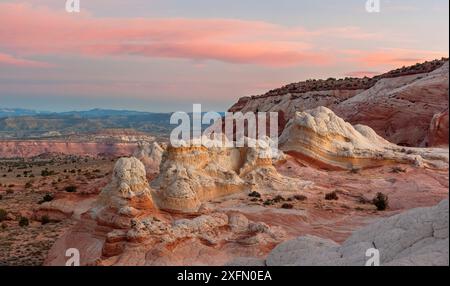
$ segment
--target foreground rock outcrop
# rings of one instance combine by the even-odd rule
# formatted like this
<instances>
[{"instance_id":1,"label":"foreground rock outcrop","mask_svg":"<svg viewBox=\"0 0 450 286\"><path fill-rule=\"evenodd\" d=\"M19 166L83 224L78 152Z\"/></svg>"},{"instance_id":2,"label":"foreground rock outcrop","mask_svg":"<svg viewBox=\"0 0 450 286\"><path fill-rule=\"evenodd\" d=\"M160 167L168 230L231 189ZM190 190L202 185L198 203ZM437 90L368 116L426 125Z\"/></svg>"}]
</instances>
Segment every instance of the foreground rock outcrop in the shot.
<instances>
[{"instance_id":1,"label":"foreground rock outcrop","mask_svg":"<svg viewBox=\"0 0 450 286\"><path fill-rule=\"evenodd\" d=\"M391 143L379 136L369 126L359 125L353 126L339 117L326 107L319 107L314 109L296 113L294 117L287 125L280 138L280 149L305 161L326 169L359 169L399 163L410 164L421 167L438 168L448 168L448 149L416 148L401 147Z\"/></svg>"},{"instance_id":2,"label":"foreground rock outcrop","mask_svg":"<svg viewBox=\"0 0 450 286\"><path fill-rule=\"evenodd\" d=\"M264 253L260 250L266 248L266 252L284 239L285 233L280 227L272 227L264 223L250 220L243 215L235 212L218 212L205 209L192 216L183 218L159 211L152 198L158 196L150 189L146 180L145 167L137 158L122 158L116 164L111 182L102 192L93 208L82 217L78 225L70 231L55 244L47 259L46 264L51 265L64 265L64 250L70 248L80 249L82 265L188 265L215 264L224 263L232 257L242 252L254 256L260 256Z\"/></svg>"},{"instance_id":3,"label":"foreground rock outcrop","mask_svg":"<svg viewBox=\"0 0 450 286\"><path fill-rule=\"evenodd\" d=\"M269 254L265 262L269 266L293 265L298 266L310 266L314 265L321 266L329 265L338 266L364 266L367 260L366 251L372 248L379 250L380 256L380 266L437 266L449 266L449 201L445 200L435 207L414 209L401 214L384 219L369 225L357 231L340 246L334 241L313 236L303 236L280 244Z\"/></svg>"},{"instance_id":4,"label":"foreground rock outcrop","mask_svg":"<svg viewBox=\"0 0 450 286\"><path fill-rule=\"evenodd\" d=\"M219 147L207 148L203 146L192 147L169 147L161 166L161 174L152 182L152 186L156 191L156 200L159 207L166 210L184 212L195 212L201 207L202 203L212 199L245 191L275 192L279 190L291 190L295 191L307 188L312 182L291 179L278 173L274 166L276 162L283 160L283 154L277 150L273 151L268 147L247 147L237 148Z\"/></svg>"}]
</instances>

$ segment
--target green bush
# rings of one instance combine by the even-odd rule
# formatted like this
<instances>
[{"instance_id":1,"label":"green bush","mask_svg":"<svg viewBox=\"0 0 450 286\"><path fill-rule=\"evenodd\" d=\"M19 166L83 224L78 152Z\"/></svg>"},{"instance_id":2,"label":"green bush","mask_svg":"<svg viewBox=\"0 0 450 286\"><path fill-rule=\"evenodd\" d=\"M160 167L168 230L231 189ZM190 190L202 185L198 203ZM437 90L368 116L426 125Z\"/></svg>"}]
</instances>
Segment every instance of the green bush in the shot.
<instances>
[{"instance_id":1,"label":"green bush","mask_svg":"<svg viewBox=\"0 0 450 286\"><path fill-rule=\"evenodd\" d=\"M274 203L274 201L270 199L268 199L264 201L263 205L267 206L275 204Z\"/></svg>"}]
</instances>

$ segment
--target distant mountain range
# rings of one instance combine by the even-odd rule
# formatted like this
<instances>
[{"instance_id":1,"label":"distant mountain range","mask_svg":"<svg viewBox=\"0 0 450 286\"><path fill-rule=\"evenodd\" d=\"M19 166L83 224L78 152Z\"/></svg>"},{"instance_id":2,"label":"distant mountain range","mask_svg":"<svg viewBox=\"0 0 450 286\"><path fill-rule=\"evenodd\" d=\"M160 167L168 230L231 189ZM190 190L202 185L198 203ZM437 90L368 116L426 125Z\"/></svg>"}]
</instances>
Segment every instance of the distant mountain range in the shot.
<instances>
[{"instance_id":1,"label":"distant mountain range","mask_svg":"<svg viewBox=\"0 0 450 286\"><path fill-rule=\"evenodd\" d=\"M39 111L27 109L15 108L4 108L0 107L0 118L7 117L26 116L36 115L41 114L47 114L52 112L43 111Z\"/></svg>"},{"instance_id":2,"label":"distant mountain range","mask_svg":"<svg viewBox=\"0 0 450 286\"><path fill-rule=\"evenodd\" d=\"M16 108L0 108L0 139L23 139L57 137L65 137L69 135L98 133L110 129L114 129L133 130L150 134L155 136L166 137L176 125L170 125L170 118L172 113L156 113L127 110L95 109L84 111L54 112L40 111Z\"/></svg>"},{"instance_id":3,"label":"distant mountain range","mask_svg":"<svg viewBox=\"0 0 450 286\"><path fill-rule=\"evenodd\" d=\"M94 133L109 129L129 129L161 136L167 135L173 127L170 124L170 113L155 113L124 110L94 109L86 111L54 112L37 111L24 109L0 108L0 139L20 139L46 137L50 134L58 134L63 137L68 135Z\"/></svg>"},{"instance_id":4,"label":"distant mountain range","mask_svg":"<svg viewBox=\"0 0 450 286\"><path fill-rule=\"evenodd\" d=\"M88 118L96 117L109 116L119 115L123 116L138 115L152 114L154 113L126 110L99 109L93 109L85 111L75 111L61 112L41 111L28 109L18 108L4 108L0 107L0 118L9 117L27 116L44 115L59 115L63 116L67 115L71 115Z\"/></svg>"}]
</instances>

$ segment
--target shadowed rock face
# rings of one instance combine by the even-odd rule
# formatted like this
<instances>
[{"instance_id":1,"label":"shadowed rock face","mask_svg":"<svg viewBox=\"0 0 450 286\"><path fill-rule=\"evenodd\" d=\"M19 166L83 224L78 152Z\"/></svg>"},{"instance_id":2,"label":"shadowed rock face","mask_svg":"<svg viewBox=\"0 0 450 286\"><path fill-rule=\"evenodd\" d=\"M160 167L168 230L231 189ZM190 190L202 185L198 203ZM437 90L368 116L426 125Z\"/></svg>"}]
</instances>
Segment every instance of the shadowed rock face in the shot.
<instances>
[{"instance_id":1,"label":"shadowed rock face","mask_svg":"<svg viewBox=\"0 0 450 286\"><path fill-rule=\"evenodd\" d=\"M161 161L164 153L167 146L160 144L156 142L151 143L145 142L139 142L138 147L132 156L140 160L144 164L147 174L147 178L152 179L159 174Z\"/></svg>"},{"instance_id":2,"label":"shadowed rock face","mask_svg":"<svg viewBox=\"0 0 450 286\"><path fill-rule=\"evenodd\" d=\"M367 168L389 164L402 163L413 164L417 166L426 166L436 168L448 168L448 149L433 149L400 147L387 141L375 133L371 128L361 125L353 126L336 115L329 109L323 107L303 112L297 112L295 116L287 125L280 139L280 145L282 150L294 156L326 169L342 169Z\"/></svg>"},{"instance_id":3,"label":"shadowed rock face","mask_svg":"<svg viewBox=\"0 0 450 286\"><path fill-rule=\"evenodd\" d=\"M378 78L374 81L367 79L370 84L365 84L363 79L358 80L364 84L357 84L356 87L343 85L338 88L326 81L316 81L305 83L309 88L288 87L278 92L274 91L262 96L241 98L230 110L235 112L239 111L246 112L277 112L282 111L287 121L295 117L296 112L313 109L319 106L324 106L330 108L339 116L352 124L363 124L369 126L379 135L393 143L405 146L423 146L428 133L430 123L435 115L448 109L449 65L447 60L429 68L419 69L411 73L409 68L402 72L387 74Z\"/></svg>"},{"instance_id":4,"label":"shadowed rock face","mask_svg":"<svg viewBox=\"0 0 450 286\"><path fill-rule=\"evenodd\" d=\"M353 124L362 124L370 126L373 129L381 136L394 143L406 146L422 146L424 141L427 136L430 123L433 119L434 115L448 109L449 73L449 65L447 61L443 66L429 73L394 78L384 79L380 81L373 87L343 102L334 110L337 114Z\"/></svg>"},{"instance_id":5,"label":"shadowed rock face","mask_svg":"<svg viewBox=\"0 0 450 286\"><path fill-rule=\"evenodd\" d=\"M434 207L414 209L401 214L384 219L356 231L341 246L330 240L312 236L304 236L278 245L267 257L266 264L270 266L291 265L303 266L320 265L364 266L367 260L366 253L367 249L374 248L378 249L380 254L380 264L386 266L411 266L415 265L430 266L434 265L449 266L449 210L448 199Z\"/></svg>"},{"instance_id":6,"label":"shadowed rock face","mask_svg":"<svg viewBox=\"0 0 450 286\"><path fill-rule=\"evenodd\" d=\"M434 116L431 122L429 131L428 136L428 142L425 143L429 146L439 146L448 148L449 142L448 143L449 137L449 110L447 110L438 114Z\"/></svg>"}]
</instances>

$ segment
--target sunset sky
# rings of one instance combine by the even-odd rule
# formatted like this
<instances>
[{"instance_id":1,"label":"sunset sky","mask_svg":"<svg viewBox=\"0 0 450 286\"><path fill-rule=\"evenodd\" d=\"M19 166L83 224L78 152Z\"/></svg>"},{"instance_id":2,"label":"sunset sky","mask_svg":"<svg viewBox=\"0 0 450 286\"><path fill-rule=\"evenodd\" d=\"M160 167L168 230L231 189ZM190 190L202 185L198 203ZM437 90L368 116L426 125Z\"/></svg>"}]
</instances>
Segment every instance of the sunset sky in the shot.
<instances>
[{"instance_id":1,"label":"sunset sky","mask_svg":"<svg viewBox=\"0 0 450 286\"><path fill-rule=\"evenodd\" d=\"M192 109L192 103L201 103L206 110L224 111L241 96L260 94L288 83L314 78L374 75L401 66L448 56L449 44L449 0L381 0L381 13L368 13L365 9L365 0L99 0L81 0L81 13L66 13L64 0L14 1L0 0L0 107L16 107L55 111L101 108L128 109L161 112Z\"/></svg>"}]
</instances>

